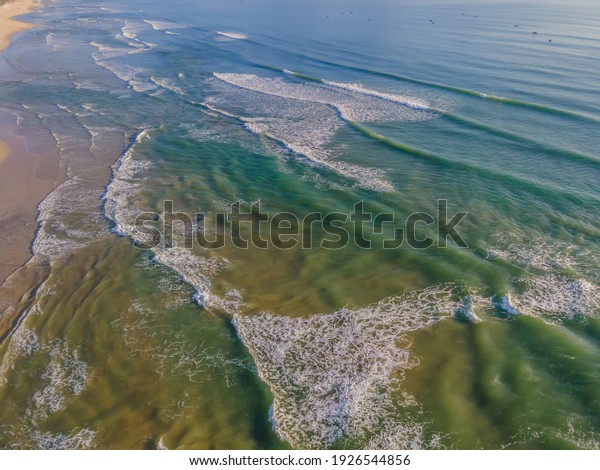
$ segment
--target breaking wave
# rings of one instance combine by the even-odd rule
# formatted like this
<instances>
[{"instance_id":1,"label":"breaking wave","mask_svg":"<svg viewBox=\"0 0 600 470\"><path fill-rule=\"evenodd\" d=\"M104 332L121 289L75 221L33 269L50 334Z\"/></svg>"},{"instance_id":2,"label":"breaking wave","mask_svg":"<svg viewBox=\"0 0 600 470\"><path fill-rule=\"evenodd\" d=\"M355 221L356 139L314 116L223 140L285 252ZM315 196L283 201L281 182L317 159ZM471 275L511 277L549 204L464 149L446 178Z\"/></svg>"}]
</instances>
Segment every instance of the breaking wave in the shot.
<instances>
[{"instance_id":1,"label":"breaking wave","mask_svg":"<svg viewBox=\"0 0 600 470\"><path fill-rule=\"evenodd\" d=\"M224 106L218 99L207 103L212 111L217 111L226 116L241 120L251 132L265 135L280 142L291 151L307 158L312 162L326 166L343 175L358 181L359 186L373 190L386 192L393 190L393 185L386 179L384 170L367 168L336 160L328 146L344 123L362 122L431 119L436 115L429 111L424 102L396 95L381 93L353 85L320 83L316 84L290 83L278 78L269 78L248 74L230 74L214 73L216 79L235 87L243 92L229 90L229 94L236 94L229 100L253 116L248 118L227 110L217 109L215 105ZM245 91L262 94L260 98Z\"/></svg>"},{"instance_id":2,"label":"breaking wave","mask_svg":"<svg viewBox=\"0 0 600 470\"><path fill-rule=\"evenodd\" d=\"M216 31L217 34L224 37L231 39L238 40L242 40L249 39L247 35L241 33L229 32Z\"/></svg>"}]
</instances>

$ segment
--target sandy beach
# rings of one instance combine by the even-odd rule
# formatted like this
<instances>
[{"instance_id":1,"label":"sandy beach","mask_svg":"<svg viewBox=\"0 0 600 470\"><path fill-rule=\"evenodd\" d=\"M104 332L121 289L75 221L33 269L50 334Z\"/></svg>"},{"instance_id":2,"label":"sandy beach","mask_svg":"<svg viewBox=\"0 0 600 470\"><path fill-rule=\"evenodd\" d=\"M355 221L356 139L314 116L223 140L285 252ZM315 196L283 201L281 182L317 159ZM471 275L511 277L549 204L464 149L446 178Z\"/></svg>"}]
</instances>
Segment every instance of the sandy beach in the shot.
<instances>
[{"instance_id":1,"label":"sandy beach","mask_svg":"<svg viewBox=\"0 0 600 470\"><path fill-rule=\"evenodd\" d=\"M0 163L1 163L9 156L10 152L10 148L4 142L0 141Z\"/></svg>"},{"instance_id":2,"label":"sandy beach","mask_svg":"<svg viewBox=\"0 0 600 470\"><path fill-rule=\"evenodd\" d=\"M11 37L16 33L30 29L35 26L33 24L13 19L13 17L25 14L31 12L37 6L37 1L33 0L10 0L8 1L0 0L0 51L4 50L10 43Z\"/></svg>"},{"instance_id":3,"label":"sandy beach","mask_svg":"<svg viewBox=\"0 0 600 470\"><path fill-rule=\"evenodd\" d=\"M0 229L2 233L0 251L0 285L12 273L26 262L31 255L30 248L37 226L37 206L54 187L58 177L58 157L53 151L45 155L35 155L29 152L23 141L10 134L10 129L15 127L14 116L8 113L0 113ZM34 24L18 21L10 18L33 11L38 2L28 0L19 0L4 2L0 0L0 51L6 48L14 34L33 28Z\"/></svg>"},{"instance_id":4,"label":"sandy beach","mask_svg":"<svg viewBox=\"0 0 600 470\"><path fill-rule=\"evenodd\" d=\"M12 273L25 263L31 256L30 246L37 228L37 206L55 187L62 178L58 163L59 158L57 153L53 149L42 155L30 152L20 138L16 138L8 133L0 132L0 152L10 149L10 153L5 160L0 162L0 236L0 285ZM10 122L11 116L0 114L0 126L5 129L14 124Z\"/></svg>"}]
</instances>

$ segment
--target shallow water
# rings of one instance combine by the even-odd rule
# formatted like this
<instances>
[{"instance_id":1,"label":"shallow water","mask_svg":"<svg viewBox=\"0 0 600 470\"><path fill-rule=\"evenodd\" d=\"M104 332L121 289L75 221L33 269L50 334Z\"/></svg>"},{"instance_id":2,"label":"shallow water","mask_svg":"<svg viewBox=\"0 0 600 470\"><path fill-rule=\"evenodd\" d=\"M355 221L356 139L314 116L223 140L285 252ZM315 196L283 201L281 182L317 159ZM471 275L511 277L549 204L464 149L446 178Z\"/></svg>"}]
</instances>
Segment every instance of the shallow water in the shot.
<instances>
[{"instance_id":1,"label":"shallow water","mask_svg":"<svg viewBox=\"0 0 600 470\"><path fill-rule=\"evenodd\" d=\"M600 422L599 316L600 158L598 152L597 10L596 6L474 5L421 6L335 2L328 5L261 1L230 3L177 1L168 8L142 3L92 5L60 0L31 16L39 28L20 36L3 55L0 78L4 106L15 115L14 134L24 136L33 150L57 146L68 179L40 205L39 228L27 270L38 272L36 292L13 306L19 322L0 346L0 397L0 446L11 448L408 448L597 448ZM444 237L430 229L418 231L438 242L430 249L381 248L392 227L373 235L372 250L349 244L338 249L236 248L230 240L221 249L159 245L150 249L134 221L141 212L162 212L166 200L179 212L205 213L209 233L216 213L227 210L234 201L259 202L267 213L290 212L300 219L313 212L349 214L360 200L371 213L393 213L399 222L416 212L435 213L439 199L448 200L448 213L469 212L458 228L468 247L437 247ZM316 228L315 240L332 236Z\"/></svg>"}]
</instances>

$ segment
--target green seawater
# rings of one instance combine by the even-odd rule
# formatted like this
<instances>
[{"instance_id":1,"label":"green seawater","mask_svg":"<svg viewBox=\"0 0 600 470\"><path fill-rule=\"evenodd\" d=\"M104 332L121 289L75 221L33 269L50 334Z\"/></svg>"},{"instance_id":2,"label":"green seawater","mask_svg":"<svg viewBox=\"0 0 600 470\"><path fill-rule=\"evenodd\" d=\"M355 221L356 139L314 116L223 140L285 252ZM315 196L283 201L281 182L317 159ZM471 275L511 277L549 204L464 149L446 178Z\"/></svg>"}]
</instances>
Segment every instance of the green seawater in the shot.
<instances>
[{"instance_id":1,"label":"green seawater","mask_svg":"<svg viewBox=\"0 0 600 470\"><path fill-rule=\"evenodd\" d=\"M41 278L2 315L16 319L0 348L0 448L207 449L367 448L544 449L597 449L600 426L600 259L598 98L595 65L598 16L594 6L562 7L483 5L430 7L384 2L368 6L345 1L308 8L295 2L276 7L268 0L242 6L235 15L224 5L178 1L167 12L162 5L97 6L70 0L49 5L34 17L41 25L8 48L0 82L6 103L21 119L14 131L30 140L31 147L57 146L68 180L41 204L33 258L26 267ZM393 214L395 224L365 225L371 249L350 243L330 249L319 244L337 238L317 224L301 227L298 234L316 241L312 246L237 248L229 236L219 249L184 244L182 224L174 224L174 246L149 246L135 217L154 212L146 227L163 229L165 200L210 238L221 234L214 218L238 201L246 213L257 200L265 214L290 214L300 220L313 213L350 215L358 202L371 214ZM430 237L434 245L422 250L408 244L385 250L382 243L417 212L438 217L439 200L447 201L448 214L467 213L457 229L467 246L458 245L433 226L418 225L418 240ZM23 274L17 272L0 290L5 299ZM355 240L355 226L348 220L340 223ZM532 27L553 39L533 39ZM258 233L270 242L267 223ZM252 237L248 223L239 237Z\"/></svg>"}]
</instances>

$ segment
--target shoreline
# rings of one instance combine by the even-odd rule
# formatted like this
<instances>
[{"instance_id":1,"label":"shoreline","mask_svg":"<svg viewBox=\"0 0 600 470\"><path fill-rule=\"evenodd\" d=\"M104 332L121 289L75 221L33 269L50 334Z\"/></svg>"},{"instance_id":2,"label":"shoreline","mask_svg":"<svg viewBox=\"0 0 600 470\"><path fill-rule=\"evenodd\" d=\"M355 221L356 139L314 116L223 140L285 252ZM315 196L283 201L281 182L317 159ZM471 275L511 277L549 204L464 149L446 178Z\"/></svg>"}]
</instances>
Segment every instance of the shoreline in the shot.
<instances>
[{"instance_id":1,"label":"shoreline","mask_svg":"<svg viewBox=\"0 0 600 470\"><path fill-rule=\"evenodd\" d=\"M9 0L5 2L0 0L0 52L8 47L14 34L34 28L36 24L20 21L12 18L32 12L38 5L38 0Z\"/></svg>"},{"instance_id":2,"label":"shoreline","mask_svg":"<svg viewBox=\"0 0 600 470\"><path fill-rule=\"evenodd\" d=\"M21 138L10 134L9 130L15 125L13 116L0 112L0 152L7 157L0 163L0 242L0 286L10 276L25 264L32 257L31 244L35 237L38 227L38 205L65 179L60 167L60 158L56 151L49 149L42 154L30 151Z\"/></svg>"},{"instance_id":3,"label":"shoreline","mask_svg":"<svg viewBox=\"0 0 600 470\"><path fill-rule=\"evenodd\" d=\"M0 345L21 319L21 314L47 273L43 263L30 263L32 256L31 246L38 229L38 206L55 188L64 176L60 171L60 156L54 151L45 151L43 155L29 151L22 138L16 136L11 131L16 125L14 115L3 110L0 104ZM34 11L42 4L37 0L0 0L0 55L9 47L15 34L35 28L36 24L12 19Z\"/></svg>"},{"instance_id":4,"label":"shoreline","mask_svg":"<svg viewBox=\"0 0 600 470\"><path fill-rule=\"evenodd\" d=\"M9 130L15 126L14 116L2 110L0 105L0 231L0 287L13 274L26 264L32 255L31 245L37 230L38 205L55 188L56 182L60 179L59 164L59 157L52 152L42 155L31 153L21 138L16 137ZM35 10L40 4L38 0L0 0L0 54L9 46L14 35L35 28L35 24L12 19L13 17L26 14Z\"/></svg>"},{"instance_id":5,"label":"shoreline","mask_svg":"<svg viewBox=\"0 0 600 470\"><path fill-rule=\"evenodd\" d=\"M14 34L33 28L35 24L21 21L13 19L14 17L32 12L37 5L37 0L10 0L6 1L0 0L0 52L4 51L9 45ZM0 165L11 155L11 150L6 142L0 140ZM0 285L2 281L2 274L0 270Z\"/></svg>"}]
</instances>

